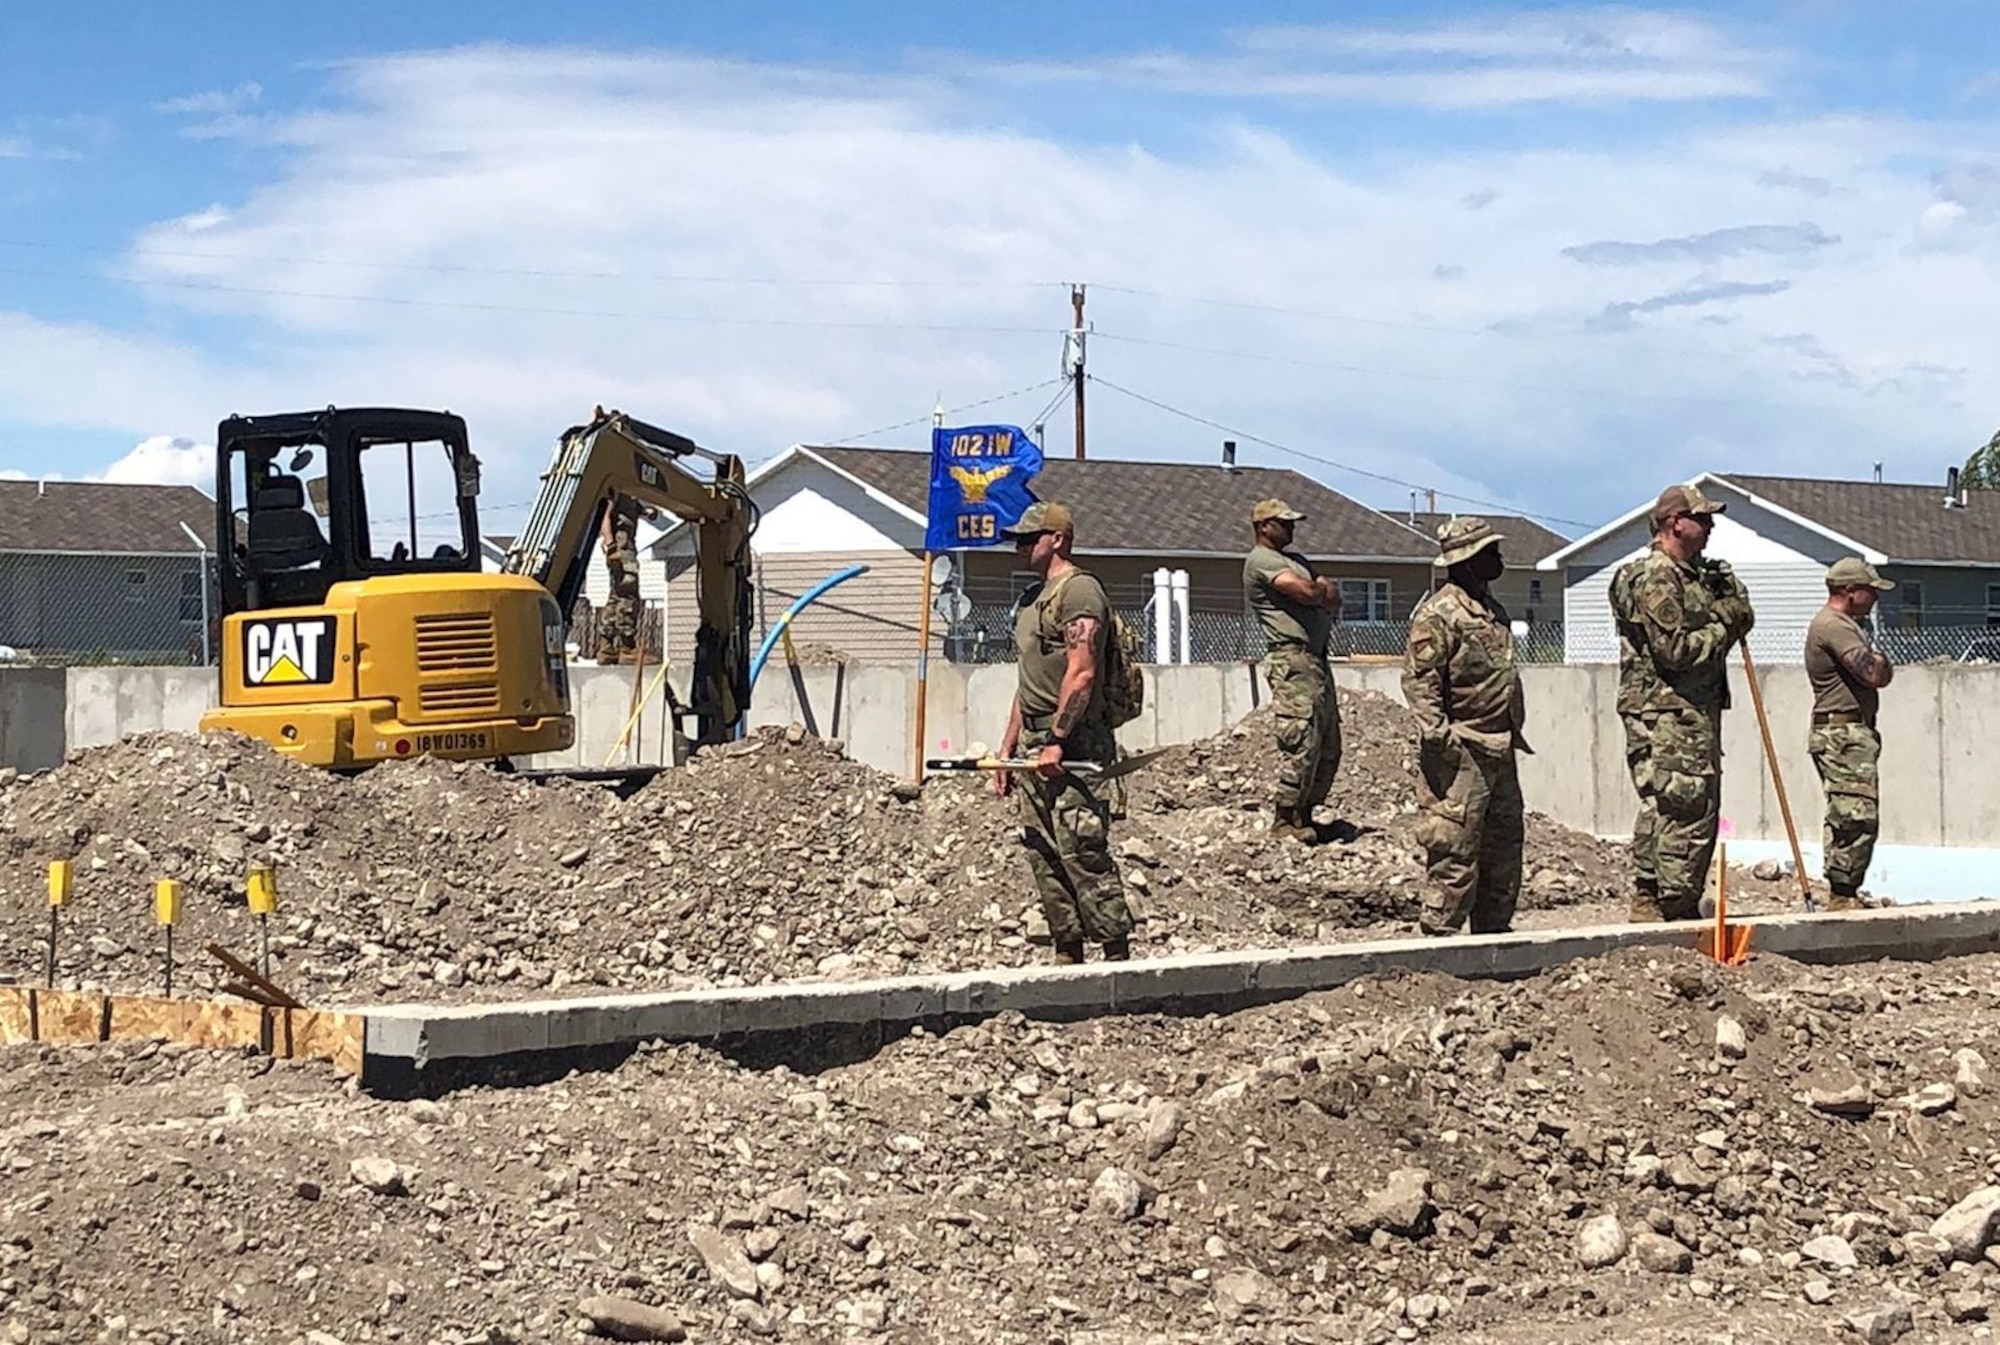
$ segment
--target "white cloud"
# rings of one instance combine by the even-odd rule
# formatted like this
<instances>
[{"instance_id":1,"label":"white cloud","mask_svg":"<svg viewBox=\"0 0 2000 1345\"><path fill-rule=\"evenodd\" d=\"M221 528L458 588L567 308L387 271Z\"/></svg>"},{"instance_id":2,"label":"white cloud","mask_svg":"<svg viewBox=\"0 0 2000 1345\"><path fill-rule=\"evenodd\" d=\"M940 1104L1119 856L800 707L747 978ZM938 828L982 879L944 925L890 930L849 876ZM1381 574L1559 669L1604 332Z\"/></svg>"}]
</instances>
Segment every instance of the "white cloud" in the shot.
<instances>
[{"instance_id":1,"label":"white cloud","mask_svg":"<svg viewBox=\"0 0 2000 1345\"><path fill-rule=\"evenodd\" d=\"M1089 60L1010 63L998 69L1020 82L1093 81L1222 98L1260 97L1315 101L1397 104L1444 110L1569 103L1668 102L1768 98L1789 58L1781 51L1749 45L1708 20L1645 10L1587 8L1504 14L1397 26L1345 24L1284 25L1238 30L1231 49L1217 52L1154 51Z\"/></svg>"},{"instance_id":2,"label":"white cloud","mask_svg":"<svg viewBox=\"0 0 2000 1345\"><path fill-rule=\"evenodd\" d=\"M238 111L259 101L263 92L260 85L251 80L228 90L214 90L166 100L155 105L157 110L171 115L210 116Z\"/></svg>"},{"instance_id":3,"label":"white cloud","mask_svg":"<svg viewBox=\"0 0 2000 1345\"><path fill-rule=\"evenodd\" d=\"M825 440L1056 376L1069 279L1091 281L1092 370L1104 379L1270 439L1392 476L1587 520L1702 467L1838 471L1884 458L1923 479L1989 414L1973 402L2000 369L1984 298L1997 244L1976 236L1951 249L1916 247L1939 188L1898 164L1947 148L1970 163L1995 151L1994 127L1843 119L1653 130L1643 150L1414 149L1356 168L1301 139L1231 120L1188 149L1071 145L1006 123L922 78L874 79L655 56L481 48L360 62L346 68L332 106L264 128L287 152L258 189L146 232L127 266L168 320L192 310L232 336L226 351L0 314L0 399L20 418L203 441L223 415L361 402L447 407L466 415L489 470L488 507L526 500L554 438L601 401L757 460L792 442ZM1115 456L1212 457L1222 433L1145 408L1103 386L1090 399L1093 446ZM1772 173L1841 184L1812 205L1813 246L1777 250L1702 245L1772 221ZM1577 265L1563 250L1623 239L1673 242L1645 270ZM1308 465L1331 483L1389 505L1401 490ZM1704 324L1693 295L1742 297L1725 325ZM1046 390L979 414L1028 419ZM1246 459L1301 465L1245 442ZM885 442L922 443L921 425Z\"/></svg>"},{"instance_id":4,"label":"white cloud","mask_svg":"<svg viewBox=\"0 0 2000 1345\"><path fill-rule=\"evenodd\" d=\"M182 437L158 435L145 439L103 471L85 479L114 483L138 484L191 485L212 492L215 472L215 450L213 444L201 444Z\"/></svg>"}]
</instances>

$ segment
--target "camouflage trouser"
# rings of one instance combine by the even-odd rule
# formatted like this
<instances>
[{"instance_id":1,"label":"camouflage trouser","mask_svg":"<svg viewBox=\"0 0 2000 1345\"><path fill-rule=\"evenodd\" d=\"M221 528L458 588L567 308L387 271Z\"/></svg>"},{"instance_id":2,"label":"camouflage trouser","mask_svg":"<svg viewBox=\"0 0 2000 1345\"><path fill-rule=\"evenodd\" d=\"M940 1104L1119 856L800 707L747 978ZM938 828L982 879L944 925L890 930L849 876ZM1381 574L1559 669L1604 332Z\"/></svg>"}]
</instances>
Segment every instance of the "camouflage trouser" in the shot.
<instances>
[{"instance_id":1,"label":"camouflage trouser","mask_svg":"<svg viewBox=\"0 0 2000 1345\"><path fill-rule=\"evenodd\" d=\"M613 661L637 648L640 605L636 583L629 595L615 589L600 611L595 630L596 658L600 661Z\"/></svg>"},{"instance_id":2,"label":"camouflage trouser","mask_svg":"<svg viewBox=\"0 0 2000 1345\"><path fill-rule=\"evenodd\" d=\"M1881 742L1878 730L1865 724L1832 724L1812 727L1808 746L1825 794L1824 846L1824 876L1830 887L1857 890L1865 880L1879 832L1878 764Z\"/></svg>"},{"instance_id":3,"label":"camouflage trouser","mask_svg":"<svg viewBox=\"0 0 2000 1345\"><path fill-rule=\"evenodd\" d=\"M1109 847L1109 806L1080 777L1066 774L1052 781L1024 772L1016 775L1016 790L1021 800L1023 838L1041 905L1052 936L1057 945L1087 940L1100 943L1128 938L1134 927L1118 869ZM1111 731L1107 725L1083 725L1070 735L1065 754L1073 760L1111 763L1117 758ZM1049 740L1046 730L1023 729L1018 754L1033 758Z\"/></svg>"},{"instance_id":4,"label":"camouflage trouser","mask_svg":"<svg viewBox=\"0 0 2000 1345\"><path fill-rule=\"evenodd\" d=\"M1637 724L1644 747L1635 753L1628 739L1628 758L1642 806L1633 841L1635 864L1642 882L1649 873L1657 880L1660 908L1668 919L1695 919L1717 842L1721 778L1720 713L1667 711L1647 714ZM1650 835L1644 833L1649 810L1652 815Z\"/></svg>"},{"instance_id":5,"label":"camouflage trouser","mask_svg":"<svg viewBox=\"0 0 2000 1345\"><path fill-rule=\"evenodd\" d=\"M1659 816L1656 802L1649 790L1639 787L1639 806L1633 827L1630 851L1634 865L1636 883L1639 888L1656 892L1658 884L1656 857ZM1651 736L1646 722L1638 715L1621 715L1625 736L1628 768L1636 788L1642 778L1650 778Z\"/></svg>"},{"instance_id":6,"label":"camouflage trouser","mask_svg":"<svg viewBox=\"0 0 2000 1345\"><path fill-rule=\"evenodd\" d=\"M1421 810L1414 834L1424 851L1431 883L1425 894L1420 924L1425 933L1450 934L1470 922L1473 933L1501 932L1510 928L1521 886L1524 833L1524 807L1514 751L1491 754L1451 737L1438 741L1425 741L1420 748Z\"/></svg>"},{"instance_id":7,"label":"camouflage trouser","mask_svg":"<svg viewBox=\"0 0 2000 1345\"><path fill-rule=\"evenodd\" d=\"M1337 699L1330 669L1324 658L1297 646L1282 646L1268 652L1263 667L1271 689L1277 724L1277 743L1281 757L1275 803L1279 809L1297 808L1306 814L1326 800L1338 769L1342 752L1341 728Z\"/></svg>"}]
</instances>

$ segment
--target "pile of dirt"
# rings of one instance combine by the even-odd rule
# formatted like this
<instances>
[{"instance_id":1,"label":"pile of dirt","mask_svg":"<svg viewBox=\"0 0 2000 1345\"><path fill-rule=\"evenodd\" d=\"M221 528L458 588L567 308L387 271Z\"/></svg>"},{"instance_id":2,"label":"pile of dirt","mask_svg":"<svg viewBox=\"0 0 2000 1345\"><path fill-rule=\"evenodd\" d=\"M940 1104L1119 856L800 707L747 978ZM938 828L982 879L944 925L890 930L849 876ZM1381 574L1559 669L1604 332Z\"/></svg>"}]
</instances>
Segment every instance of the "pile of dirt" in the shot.
<instances>
[{"instance_id":1,"label":"pile of dirt","mask_svg":"<svg viewBox=\"0 0 2000 1345\"><path fill-rule=\"evenodd\" d=\"M1035 1024L1010 1015L936 1037L917 1034L855 1065L751 1069L689 1045L645 1050L616 1070L518 1090L467 1089L435 1101L388 1102L357 1095L322 1070L146 1046L0 1050L0 1088L17 1103L0 1129L0 1320L26 1340L519 1342L579 1339L650 1312L656 1339L694 1339L1150 1342L1490 1341L1940 1339L1988 1316L2000 1287L2000 1109L1985 1066L2000 1046L2000 958L1813 971L1769 958L1729 973L1684 952L1630 952L1508 986L1397 976L1229 1017Z\"/></svg>"},{"instance_id":2,"label":"pile of dirt","mask_svg":"<svg viewBox=\"0 0 2000 1345\"><path fill-rule=\"evenodd\" d=\"M152 881L167 876L187 884L179 985L201 991L221 984L220 966L184 951L213 940L248 954L261 934L242 899L250 865L277 866L282 908L270 927L275 978L312 1002L483 999L562 993L574 987L675 988L1019 964L1048 956L1018 837L1017 805L993 797L982 778L933 778L920 795L796 729L765 731L661 776L627 800L595 784L526 781L479 766L419 759L344 778L298 765L240 736L155 734L77 753L64 767L22 780L0 772L0 974L29 979L42 968L48 927L40 866L56 858L76 861L76 901L63 914L57 973L63 983L141 990L160 983L160 936L151 914ZM1416 789L1407 717L1381 696L1344 694L1348 748L1330 809L1342 838L1312 847L1270 840L1265 800L1276 765L1268 720L1263 715L1135 773L1115 838L1141 923L1140 955L1330 940L1410 931L1424 875L1410 834ZM1625 887L1619 850L1536 818L1528 842L1524 922L1573 911L1578 922L1614 914Z\"/></svg>"}]
</instances>

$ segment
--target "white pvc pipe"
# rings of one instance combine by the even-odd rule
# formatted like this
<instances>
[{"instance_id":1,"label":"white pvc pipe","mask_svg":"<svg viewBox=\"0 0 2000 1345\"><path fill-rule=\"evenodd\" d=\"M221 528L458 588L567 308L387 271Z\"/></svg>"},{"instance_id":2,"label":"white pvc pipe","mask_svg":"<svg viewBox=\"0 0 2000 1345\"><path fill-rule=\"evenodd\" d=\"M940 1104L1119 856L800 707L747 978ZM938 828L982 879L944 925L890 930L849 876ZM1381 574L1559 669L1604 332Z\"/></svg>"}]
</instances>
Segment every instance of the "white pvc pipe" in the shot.
<instances>
[{"instance_id":1,"label":"white pvc pipe","mask_svg":"<svg viewBox=\"0 0 2000 1345\"><path fill-rule=\"evenodd\" d=\"M1184 665L1190 663L1190 578L1188 570L1180 569L1173 572L1171 580L1173 601L1178 621L1178 662Z\"/></svg>"},{"instance_id":2,"label":"white pvc pipe","mask_svg":"<svg viewBox=\"0 0 2000 1345\"><path fill-rule=\"evenodd\" d=\"M1171 663L1171 623L1170 572L1163 567L1155 570L1152 575L1154 588L1151 603L1153 631L1153 661L1157 664Z\"/></svg>"}]
</instances>

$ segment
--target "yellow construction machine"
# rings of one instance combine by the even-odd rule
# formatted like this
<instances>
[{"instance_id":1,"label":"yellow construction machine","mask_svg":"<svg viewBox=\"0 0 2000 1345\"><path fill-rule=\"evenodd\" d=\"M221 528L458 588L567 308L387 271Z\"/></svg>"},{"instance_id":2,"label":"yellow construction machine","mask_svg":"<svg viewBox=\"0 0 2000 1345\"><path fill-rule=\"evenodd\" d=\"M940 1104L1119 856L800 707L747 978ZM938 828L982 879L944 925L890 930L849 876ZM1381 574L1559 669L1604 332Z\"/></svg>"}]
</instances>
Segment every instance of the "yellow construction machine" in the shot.
<instances>
[{"instance_id":1,"label":"yellow construction machine","mask_svg":"<svg viewBox=\"0 0 2000 1345\"><path fill-rule=\"evenodd\" d=\"M414 756L500 761L570 748L575 740L566 657L568 621L607 511L621 495L669 512L693 524L699 615L688 703L673 702L677 733L698 747L733 737L748 707L751 615L750 539L758 521L739 459L601 407L559 441L524 530L488 573L476 509L481 474L462 419L448 412L331 406L323 411L228 418L218 428L216 481L222 622L219 706L202 718L201 729L239 731L311 765L347 770ZM711 466L706 480L683 465L696 458Z\"/></svg>"}]
</instances>

